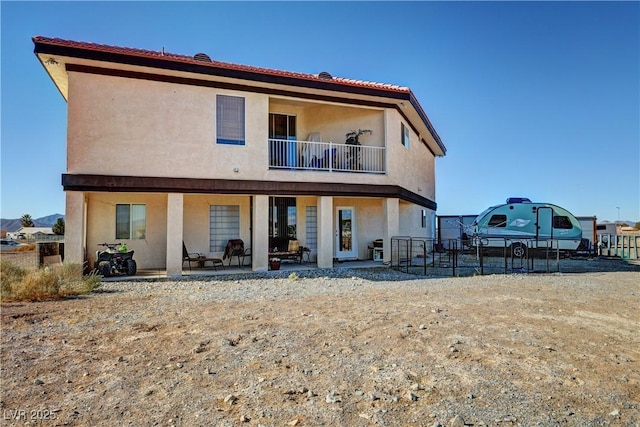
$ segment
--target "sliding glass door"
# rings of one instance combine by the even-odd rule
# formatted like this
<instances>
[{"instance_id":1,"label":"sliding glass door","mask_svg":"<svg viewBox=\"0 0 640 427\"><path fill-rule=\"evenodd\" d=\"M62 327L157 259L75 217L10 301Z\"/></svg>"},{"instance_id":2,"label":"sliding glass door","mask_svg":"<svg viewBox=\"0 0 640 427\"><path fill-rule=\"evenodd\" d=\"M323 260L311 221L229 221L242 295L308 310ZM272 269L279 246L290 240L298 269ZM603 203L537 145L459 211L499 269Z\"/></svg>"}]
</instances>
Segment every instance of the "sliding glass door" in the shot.
<instances>
[{"instance_id":1,"label":"sliding glass door","mask_svg":"<svg viewBox=\"0 0 640 427\"><path fill-rule=\"evenodd\" d=\"M296 128L296 116L283 114L269 113L269 139L276 140L271 142L271 154L270 165L285 166L295 167L297 164L297 152L296 141L297 137Z\"/></svg>"}]
</instances>

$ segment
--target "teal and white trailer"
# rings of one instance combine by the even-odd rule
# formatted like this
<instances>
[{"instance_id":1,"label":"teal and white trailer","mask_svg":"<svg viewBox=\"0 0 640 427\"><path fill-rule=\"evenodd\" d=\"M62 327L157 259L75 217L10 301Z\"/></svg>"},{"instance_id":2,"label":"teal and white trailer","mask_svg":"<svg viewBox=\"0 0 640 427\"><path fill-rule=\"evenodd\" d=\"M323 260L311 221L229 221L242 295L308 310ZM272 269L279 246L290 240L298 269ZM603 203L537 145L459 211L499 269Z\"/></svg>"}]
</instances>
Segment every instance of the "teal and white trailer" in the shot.
<instances>
[{"instance_id":1,"label":"teal and white trailer","mask_svg":"<svg viewBox=\"0 0 640 427\"><path fill-rule=\"evenodd\" d=\"M474 239L477 245L490 248L508 248L515 257L523 257L528 249L550 248L562 251L575 251L581 243L582 231L580 223L575 216L565 209L556 205L548 203L537 203L525 198L508 198L505 204L490 207L479 215L474 222Z\"/></svg>"}]
</instances>

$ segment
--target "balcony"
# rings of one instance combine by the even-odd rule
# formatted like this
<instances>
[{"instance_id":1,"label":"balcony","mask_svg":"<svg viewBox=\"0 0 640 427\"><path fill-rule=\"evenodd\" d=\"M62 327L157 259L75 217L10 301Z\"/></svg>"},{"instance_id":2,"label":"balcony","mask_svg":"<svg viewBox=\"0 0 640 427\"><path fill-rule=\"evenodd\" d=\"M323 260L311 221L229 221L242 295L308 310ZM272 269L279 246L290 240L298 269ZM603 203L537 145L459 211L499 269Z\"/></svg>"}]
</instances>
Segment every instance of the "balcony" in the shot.
<instances>
[{"instance_id":1,"label":"balcony","mask_svg":"<svg viewBox=\"0 0 640 427\"><path fill-rule=\"evenodd\" d=\"M382 174L386 173L385 164L385 158L386 148L360 145L337 144L330 142L322 142L276 139L269 139L269 169L278 169L320 171L366 173Z\"/></svg>"}]
</instances>

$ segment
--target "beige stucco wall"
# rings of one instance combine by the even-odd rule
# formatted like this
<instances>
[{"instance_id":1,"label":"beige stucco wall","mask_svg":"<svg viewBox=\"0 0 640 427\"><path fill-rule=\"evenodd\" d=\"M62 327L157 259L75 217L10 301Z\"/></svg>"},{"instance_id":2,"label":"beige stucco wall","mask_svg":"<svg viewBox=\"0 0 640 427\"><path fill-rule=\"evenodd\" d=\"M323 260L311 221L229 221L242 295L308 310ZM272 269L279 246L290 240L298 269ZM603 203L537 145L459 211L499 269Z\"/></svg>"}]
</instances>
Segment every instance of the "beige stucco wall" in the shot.
<instances>
[{"instance_id":1,"label":"beige stucco wall","mask_svg":"<svg viewBox=\"0 0 640 427\"><path fill-rule=\"evenodd\" d=\"M267 168L267 153L266 146L268 99L266 95L243 93L192 86L70 72L69 76L68 131L68 172L101 174L239 179L257 179ZM245 97L246 146L217 144L215 137L215 116L216 94ZM240 172L234 173L233 168L238 168Z\"/></svg>"},{"instance_id":2,"label":"beige stucco wall","mask_svg":"<svg viewBox=\"0 0 640 427\"><path fill-rule=\"evenodd\" d=\"M422 237L432 239L435 235L435 231L433 228L433 219L436 212L420 206L408 203L401 202L399 208L399 214L400 218L399 223L399 235L415 237ZM426 227L422 228L422 210L426 210Z\"/></svg>"},{"instance_id":3,"label":"beige stucco wall","mask_svg":"<svg viewBox=\"0 0 640 427\"><path fill-rule=\"evenodd\" d=\"M308 206L313 206L317 207L317 197L297 197L296 200L297 215L296 219L297 223L297 237L300 242L302 246L308 246L307 238L306 215L306 211Z\"/></svg>"},{"instance_id":4,"label":"beige stucco wall","mask_svg":"<svg viewBox=\"0 0 640 427\"><path fill-rule=\"evenodd\" d=\"M352 106L272 97L262 94L73 72L69 72L67 172L74 173L146 176L289 181L342 182L365 184L396 184L433 200L435 193L433 156L412 131L409 151L400 144L400 125L402 117L393 109ZM297 115L298 139L305 140L310 132L322 132L323 140L344 143L346 132L360 128L373 130L373 135L364 135L361 140L362 145L387 146L387 174L337 173L310 171L268 170L268 112ZM216 144L216 94L245 97L246 146Z\"/></svg>"},{"instance_id":5,"label":"beige stucco wall","mask_svg":"<svg viewBox=\"0 0 640 427\"><path fill-rule=\"evenodd\" d=\"M134 258L139 268L164 268L166 263L167 203L167 194L109 193L87 193L87 257L92 267L95 260L95 251L105 249L96 245L103 242L111 243L116 242L125 242L129 250L135 250ZM128 204L145 204L147 216L146 221L146 235L144 240L115 239L115 218L116 204Z\"/></svg>"},{"instance_id":6,"label":"beige stucco wall","mask_svg":"<svg viewBox=\"0 0 640 427\"><path fill-rule=\"evenodd\" d=\"M169 193L167 196L167 215L166 238L167 244L165 261L167 277L176 277L182 274L184 251L183 247L184 237L183 225L184 223L184 194L178 193Z\"/></svg>"},{"instance_id":7,"label":"beige stucco wall","mask_svg":"<svg viewBox=\"0 0 640 427\"><path fill-rule=\"evenodd\" d=\"M357 225L357 237L358 259L366 259L369 257L368 248L372 243L372 241L383 237L382 233L383 227L383 199L373 198L333 198L333 207L331 215L331 221L333 225L330 235L335 236L337 232L335 221L336 206L351 206L355 209ZM297 215L297 236L303 246L308 246L306 238L307 234L306 225L306 206L318 206L318 198L314 197L296 197ZM400 209L401 220L407 220L409 215L402 217L405 207L402 203ZM335 247L335 237L332 240L332 246ZM413 226L420 227L420 221ZM406 206L416 206L414 205L406 204ZM409 227L406 223L405 230ZM415 207L420 211L419 207Z\"/></svg>"},{"instance_id":8,"label":"beige stucco wall","mask_svg":"<svg viewBox=\"0 0 640 427\"><path fill-rule=\"evenodd\" d=\"M387 174L390 182L401 186L419 195L435 201L435 157L420 140L417 134L409 128L410 141L408 150L402 143L401 136L402 123L407 124L397 111L388 109L386 113L387 166Z\"/></svg>"},{"instance_id":9,"label":"beige stucco wall","mask_svg":"<svg viewBox=\"0 0 640 427\"><path fill-rule=\"evenodd\" d=\"M85 250L84 241L85 237L84 233L85 209L85 196L83 192L71 191L65 193L66 204L65 219L65 259L72 262L76 262L82 264L84 260L84 254Z\"/></svg>"},{"instance_id":10,"label":"beige stucco wall","mask_svg":"<svg viewBox=\"0 0 640 427\"><path fill-rule=\"evenodd\" d=\"M185 195L184 200L184 240L189 252L197 252L206 254L213 257L223 257L224 251L210 251L209 240L210 242L210 205L237 205L240 209L240 235L236 237L243 239L246 249L252 246L250 231L250 198L247 196L226 196L204 195ZM264 212L259 215L268 215L268 212ZM228 260L224 260L226 265Z\"/></svg>"},{"instance_id":11,"label":"beige stucco wall","mask_svg":"<svg viewBox=\"0 0 640 427\"><path fill-rule=\"evenodd\" d=\"M357 241L358 259L366 259L369 257L368 248L374 240L383 238L383 199L369 198L334 198L334 206L354 206L357 224ZM335 208L334 211L334 237L337 231L335 220Z\"/></svg>"},{"instance_id":12,"label":"beige stucco wall","mask_svg":"<svg viewBox=\"0 0 640 427\"><path fill-rule=\"evenodd\" d=\"M323 141L328 142L329 141L340 144L344 144L346 140L345 134L351 131L361 129L370 129L372 133L361 136L359 140L362 145L384 147L384 117L381 109L376 110L364 108L360 108L323 104L313 104L304 110L304 118L302 132L299 136L299 139L306 140L310 132L320 132L322 136Z\"/></svg>"},{"instance_id":13,"label":"beige stucco wall","mask_svg":"<svg viewBox=\"0 0 640 427\"><path fill-rule=\"evenodd\" d=\"M115 204L145 204L147 214L146 235L144 240L117 239L118 242L125 242L130 250L136 250L134 256L140 269L164 268L166 264L167 220L167 195L161 194L115 193L87 193L88 204L87 225L88 230L87 237L88 256L92 267L95 260L95 251L103 248L96 246L100 242L115 242ZM209 251L209 205L240 205L240 236L245 242L246 248L251 246L249 231L249 196L186 195L184 197L183 210L183 235L185 244L190 252L198 252L222 258L223 252Z\"/></svg>"}]
</instances>

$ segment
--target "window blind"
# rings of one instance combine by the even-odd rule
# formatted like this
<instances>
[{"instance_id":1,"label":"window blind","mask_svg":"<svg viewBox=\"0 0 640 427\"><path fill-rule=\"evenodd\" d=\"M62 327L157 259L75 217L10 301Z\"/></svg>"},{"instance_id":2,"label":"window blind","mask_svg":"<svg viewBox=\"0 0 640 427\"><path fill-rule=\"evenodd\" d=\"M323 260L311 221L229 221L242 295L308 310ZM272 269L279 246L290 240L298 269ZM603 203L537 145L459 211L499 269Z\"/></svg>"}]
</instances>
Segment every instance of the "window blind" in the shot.
<instances>
[{"instance_id":1,"label":"window blind","mask_svg":"<svg viewBox=\"0 0 640 427\"><path fill-rule=\"evenodd\" d=\"M245 145L245 99L240 97L221 95L217 95L216 110L217 136L217 143L222 144Z\"/></svg>"}]
</instances>

